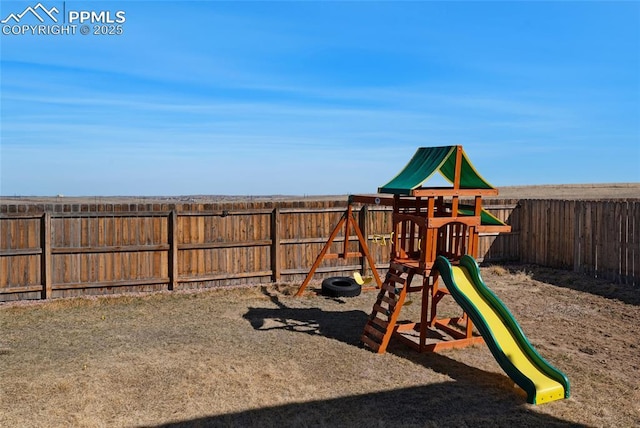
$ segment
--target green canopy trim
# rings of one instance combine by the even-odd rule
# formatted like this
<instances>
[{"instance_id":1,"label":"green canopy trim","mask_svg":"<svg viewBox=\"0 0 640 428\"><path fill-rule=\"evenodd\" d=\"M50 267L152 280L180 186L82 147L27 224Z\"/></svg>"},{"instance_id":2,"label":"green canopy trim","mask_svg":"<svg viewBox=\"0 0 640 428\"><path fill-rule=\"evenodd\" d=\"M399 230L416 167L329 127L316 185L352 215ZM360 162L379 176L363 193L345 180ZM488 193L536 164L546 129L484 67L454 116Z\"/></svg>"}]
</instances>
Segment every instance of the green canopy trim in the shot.
<instances>
[{"instance_id":1,"label":"green canopy trim","mask_svg":"<svg viewBox=\"0 0 640 428\"><path fill-rule=\"evenodd\" d=\"M453 185L455 178L456 154L457 146L444 146L440 147L420 147L409 162L391 181L379 188L378 193L409 195L411 191L420 187L436 172L440 172ZM494 189L475 169L463 150L461 170L460 189Z\"/></svg>"},{"instance_id":2,"label":"green canopy trim","mask_svg":"<svg viewBox=\"0 0 640 428\"><path fill-rule=\"evenodd\" d=\"M481 225L486 226L505 226L505 223L483 208L481 212ZM472 206L463 205L458 208L458 213L466 216L470 216L474 215L474 211Z\"/></svg>"},{"instance_id":3,"label":"green canopy trim","mask_svg":"<svg viewBox=\"0 0 640 428\"><path fill-rule=\"evenodd\" d=\"M460 188L467 189L493 189L494 187L483 178L476 170L463 150L462 153L462 161L460 181ZM456 161L455 150L440 168L440 172L444 175L447 180L453 184L455 177L455 165Z\"/></svg>"}]
</instances>

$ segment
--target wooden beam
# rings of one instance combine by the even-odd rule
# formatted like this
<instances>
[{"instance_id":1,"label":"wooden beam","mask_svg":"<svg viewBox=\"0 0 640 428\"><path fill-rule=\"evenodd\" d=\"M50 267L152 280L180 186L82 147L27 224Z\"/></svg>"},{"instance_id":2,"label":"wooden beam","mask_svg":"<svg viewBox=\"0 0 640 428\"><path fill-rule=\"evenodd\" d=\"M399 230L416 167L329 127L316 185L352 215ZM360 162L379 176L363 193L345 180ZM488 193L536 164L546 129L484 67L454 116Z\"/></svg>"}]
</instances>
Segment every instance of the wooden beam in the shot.
<instances>
[{"instance_id":1,"label":"wooden beam","mask_svg":"<svg viewBox=\"0 0 640 428\"><path fill-rule=\"evenodd\" d=\"M462 167L463 151L462 146L456 146L456 159L455 163L454 182L454 189L459 189L460 187L461 171Z\"/></svg>"},{"instance_id":2,"label":"wooden beam","mask_svg":"<svg viewBox=\"0 0 640 428\"><path fill-rule=\"evenodd\" d=\"M52 247L51 250L52 254L75 254L98 253L116 253L133 252L156 251L166 251L170 249L170 244L158 244L156 245L139 245L117 246L84 247Z\"/></svg>"},{"instance_id":3,"label":"wooden beam","mask_svg":"<svg viewBox=\"0 0 640 428\"><path fill-rule=\"evenodd\" d=\"M43 254L43 248L25 248L21 249L8 249L0 250L0 257L22 256L35 255Z\"/></svg>"},{"instance_id":4,"label":"wooden beam","mask_svg":"<svg viewBox=\"0 0 640 428\"><path fill-rule=\"evenodd\" d=\"M469 196L469 197L478 195L487 196L493 196L498 195L498 189L464 189L442 188L419 188L411 191L411 196L417 197L442 196L446 197L449 196Z\"/></svg>"},{"instance_id":5,"label":"wooden beam","mask_svg":"<svg viewBox=\"0 0 640 428\"><path fill-rule=\"evenodd\" d=\"M0 295L5 294L11 294L31 292L42 292L43 288L42 284L35 284L37 285L32 285L12 287L4 288L0 288Z\"/></svg>"},{"instance_id":6,"label":"wooden beam","mask_svg":"<svg viewBox=\"0 0 640 428\"><path fill-rule=\"evenodd\" d=\"M309 238L294 238L280 239L280 243L283 245L292 244L307 244L322 243L326 243L328 237L313 237ZM344 241L344 237L336 237L333 242L336 243ZM349 241L357 241L357 237L349 237Z\"/></svg>"},{"instance_id":7,"label":"wooden beam","mask_svg":"<svg viewBox=\"0 0 640 428\"><path fill-rule=\"evenodd\" d=\"M314 273L339 272L352 272L358 270L359 265L346 265L344 266L336 266L318 267ZM308 273L307 268L294 268L290 269L282 269L282 275L286 275L303 274ZM363 290L365 289L363 286Z\"/></svg>"},{"instance_id":8,"label":"wooden beam","mask_svg":"<svg viewBox=\"0 0 640 428\"><path fill-rule=\"evenodd\" d=\"M343 249L342 254L344 254L346 258L347 256L345 255L349 252L348 248L350 232L350 229L352 221L353 214L352 213L352 206L350 203L347 207L346 218L344 233Z\"/></svg>"},{"instance_id":9,"label":"wooden beam","mask_svg":"<svg viewBox=\"0 0 640 428\"><path fill-rule=\"evenodd\" d=\"M166 217L171 212L163 211L112 211L108 212L108 217ZM107 212L82 212L74 211L72 212L56 212L52 214L52 218L87 218L98 217L102 218ZM206 215L201 213L188 214L182 213L179 215Z\"/></svg>"},{"instance_id":10,"label":"wooden beam","mask_svg":"<svg viewBox=\"0 0 640 428\"><path fill-rule=\"evenodd\" d=\"M500 226L494 225L481 225L477 227L477 229L479 233L488 234L509 233L512 231L512 227L509 225Z\"/></svg>"},{"instance_id":11,"label":"wooden beam","mask_svg":"<svg viewBox=\"0 0 640 428\"><path fill-rule=\"evenodd\" d=\"M295 295L297 297L301 296L306 288L316 270L320 265L322 261L327 253L333 241L338 234L340 229L343 225L346 220L346 215L343 215L338 223L335 227L321 251L318 255L306 277Z\"/></svg>"},{"instance_id":12,"label":"wooden beam","mask_svg":"<svg viewBox=\"0 0 640 428\"><path fill-rule=\"evenodd\" d=\"M42 299L50 299L52 296L52 271L51 267L52 261L51 234L51 214L47 212L42 216L41 231L41 244L42 248L41 265Z\"/></svg>"},{"instance_id":13,"label":"wooden beam","mask_svg":"<svg viewBox=\"0 0 640 428\"><path fill-rule=\"evenodd\" d=\"M276 206L271 213L271 252L270 256L271 268L271 276L273 282L278 282L281 277L281 249L280 230L279 226L280 222L280 209Z\"/></svg>"},{"instance_id":14,"label":"wooden beam","mask_svg":"<svg viewBox=\"0 0 640 428\"><path fill-rule=\"evenodd\" d=\"M56 290L78 289L89 288L98 288L115 287L132 286L157 285L170 283L169 278L144 278L146 279L128 280L102 281L96 282L63 283L53 284L52 288Z\"/></svg>"},{"instance_id":15,"label":"wooden beam","mask_svg":"<svg viewBox=\"0 0 640 428\"><path fill-rule=\"evenodd\" d=\"M242 241L238 242L208 242L200 243L178 244L178 248L181 250L194 250L216 249L231 248L254 247L264 247L272 245L272 240L270 239L268 240ZM140 251L144 251L145 246L142 246L143 249Z\"/></svg>"},{"instance_id":16,"label":"wooden beam","mask_svg":"<svg viewBox=\"0 0 640 428\"><path fill-rule=\"evenodd\" d=\"M342 259L349 258L362 257L364 253L358 252L348 252L346 253L326 253L323 258L326 259L330 260L335 259Z\"/></svg>"},{"instance_id":17,"label":"wooden beam","mask_svg":"<svg viewBox=\"0 0 640 428\"><path fill-rule=\"evenodd\" d=\"M272 270L267 271L245 272L231 273L227 272L216 274L216 273L200 275L187 276L183 276L179 279L181 283L194 282L201 282L221 280L232 279L250 278L259 277L267 277L272 275Z\"/></svg>"},{"instance_id":18,"label":"wooden beam","mask_svg":"<svg viewBox=\"0 0 640 428\"><path fill-rule=\"evenodd\" d=\"M393 198L391 197L378 196L358 195L350 195L349 198L350 202L370 205L393 206Z\"/></svg>"},{"instance_id":19,"label":"wooden beam","mask_svg":"<svg viewBox=\"0 0 640 428\"><path fill-rule=\"evenodd\" d=\"M364 234L356 222L355 224L354 222L353 227L356 234L360 243L360 248L362 253L364 253L364 257L368 262L373 274L377 284L378 288L382 286L382 281L379 275L375 266L375 261L371 255L368 246L367 237L368 235ZM365 224L365 231L366 229L366 215L363 220ZM363 270L364 268L364 259L362 262ZM351 221L355 221L352 218Z\"/></svg>"},{"instance_id":20,"label":"wooden beam","mask_svg":"<svg viewBox=\"0 0 640 428\"><path fill-rule=\"evenodd\" d=\"M176 210L172 210L168 217L168 241L170 248L168 255L168 273L169 277L168 288L170 290L174 290L178 284L178 278L179 274L178 269L178 250L179 252L178 243L178 216Z\"/></svg>"},{"instance_id":21,"label":"wooden beam","mask_svg":"<svg viewBox=\"0 0 640 428\"><path fill-rule=\"evenodd\" d=\"M352 205L349 204L346 211L338 223L333 230L327 241L316 259L305 279L298 290L295 296L301 296L311 279L313 275L324 259L335 259L340 258L344 259L358 257L363 257L368 261L378 287L382 286L382 281L379 276L374 260L369 251L368 246L367 237L362 232L358 224L353 215ZM343 250L341 253L329 253L328 251L331 245L336 239L338 232L344 225ZM359 244L359 252L349 251L348 245L350 240L351 227L356 234ZM366 211L360 214L362 222L366 223ZM362 260L360 269L364 271L364 260Z\"/></svg>"},{"instance_id":22,"label":"wooden beam","mask_svg":"<svg viewBox=\"0 0 640 428\"><path fill-rule=\"evenodd\" d=\"M470 216L453 216L451 217L436 217L427 219L428 228L438 228L450 223L456 222L465 224L469 226L479 226L481 221L480 217Z\"/></svg>"},{"instance_id":23,"label":"wooden beam","mask_svg":"<svg viewBox=\"0 0 640 428\"><path fill-rule=\"evenodd\" d=\"M368 209L366 205L365 205L360 209L358 223L360 226L360 232L363 234L364 244L360 241L359 250L362 254L364 252L364 248L368 247ZM361 262L361 266L360 273L365 276L366 272L366 258L362 258Z\"/></svg>"}]
</instances>

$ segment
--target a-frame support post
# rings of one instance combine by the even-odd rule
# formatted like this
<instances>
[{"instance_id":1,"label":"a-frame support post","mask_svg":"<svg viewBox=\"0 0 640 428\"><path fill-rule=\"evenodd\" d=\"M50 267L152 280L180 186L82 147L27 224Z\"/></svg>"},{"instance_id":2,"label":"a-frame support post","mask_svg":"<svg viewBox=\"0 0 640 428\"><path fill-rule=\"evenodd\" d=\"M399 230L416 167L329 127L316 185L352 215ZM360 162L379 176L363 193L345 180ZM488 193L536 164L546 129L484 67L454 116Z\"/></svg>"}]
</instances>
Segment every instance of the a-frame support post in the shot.
<instances>
[{"instance_id":1,"label":"a-frame support post","mask_svg":"<svg viewBox=\"0 0 640 428\"><path fill-rule=\"evenodd\" d=\"M305 279L299 288L295 296L301 296L321 263L326 258L338 258L359 257L364 256L367 260L371 269L378 288L382 287L382 282L375 266L375 262L369 251L367 241L353 216L351 203L333 230L324 246L318 255ZM332 254L328 253L329 249L343 226L344 226L344 239L343 252L339 254ZM348 252L348 246L351 228L353 228L360 244L361 252Z\"/></svg>"}]
</instances>

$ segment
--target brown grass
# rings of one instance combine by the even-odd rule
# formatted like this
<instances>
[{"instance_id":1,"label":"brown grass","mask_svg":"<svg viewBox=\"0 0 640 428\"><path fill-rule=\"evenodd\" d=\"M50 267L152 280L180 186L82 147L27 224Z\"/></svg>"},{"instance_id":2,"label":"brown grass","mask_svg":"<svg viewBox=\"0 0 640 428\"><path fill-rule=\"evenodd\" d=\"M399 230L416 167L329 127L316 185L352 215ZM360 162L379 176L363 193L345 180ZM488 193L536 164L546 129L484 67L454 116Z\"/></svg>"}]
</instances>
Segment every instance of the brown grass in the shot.
<instances>
[{"instance_id":1,"label":"brown grass","mask_svg":"<svg viewBox=\"0 0 640 428\"><path fill-rule=\"evenodd\" d=\"M566 373L572 383L572 398L536 407L527 404L519 390L501 370L485 346L421 355L393 341L385 355L378 355L359 347L359 337L375 296L370 292L353 299L329 299L309 293L300 299L290 296L297 286L277 285L201 292L76 299L0 305L0 426L64 427L139 426L399 426L638 426L640 420L640 342L636 329L640 320L640 291L563 272L526 266L498 266L482 270L487 284L504 300L533 344L546 359ZM420 299L415 295L401 317L417 319ZM443 306L443 312L459 313L452 300Z\"/></svg>"}]
</instances>

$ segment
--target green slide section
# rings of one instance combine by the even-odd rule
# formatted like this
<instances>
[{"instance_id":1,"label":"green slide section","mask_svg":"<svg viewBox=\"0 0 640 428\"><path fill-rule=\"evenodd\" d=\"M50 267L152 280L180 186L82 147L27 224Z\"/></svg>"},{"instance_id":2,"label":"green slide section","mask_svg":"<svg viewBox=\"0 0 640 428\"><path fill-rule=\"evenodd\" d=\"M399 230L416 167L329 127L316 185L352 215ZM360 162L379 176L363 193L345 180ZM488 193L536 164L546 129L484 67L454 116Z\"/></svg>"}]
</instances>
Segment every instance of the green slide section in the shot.
<instances>
[{"instance_id":1,"label":"green slide section","mask_svg":"<svg viewBox=\"0 0 640 428\"><path fill-rule=\"evenodd\" d=\"M570 386L567 377L541 357L528 341L517 322L501 300L485 285L480 275L479 266L473 257L466 255L460 260L459 266L454 266L445 258L440 255L436 261L435 266L446 285L450 293L475 324L501 368L527 393L527 401L532 404L540 404L569 397Z\"/></svg>"}]
</instances>

